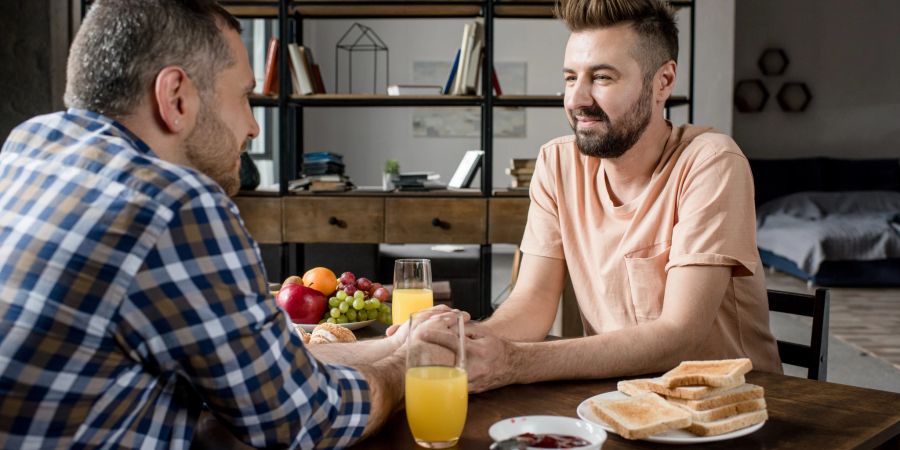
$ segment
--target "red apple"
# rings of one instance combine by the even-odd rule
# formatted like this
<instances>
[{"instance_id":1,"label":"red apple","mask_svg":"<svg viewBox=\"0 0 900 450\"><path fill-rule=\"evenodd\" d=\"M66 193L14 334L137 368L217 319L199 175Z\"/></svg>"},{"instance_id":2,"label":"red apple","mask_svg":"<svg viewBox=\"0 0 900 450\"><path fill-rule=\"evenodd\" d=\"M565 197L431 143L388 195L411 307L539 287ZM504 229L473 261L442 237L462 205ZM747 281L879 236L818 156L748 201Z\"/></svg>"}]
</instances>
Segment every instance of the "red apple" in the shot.
<instances>
[{"instance_id":1,"label":"red apple","mask_svg":"<svg viewBox=\"0 0 900 450\"><path fill-rule=\"evenodd\" d=\"M302 285L294 284L289 284L282 287L276 298L277 304L286 311L293 323L310 324L315 324L319 322L322 317L327 306L327 301L324 295L316 290Z\"/></svg>"}]
</instances>

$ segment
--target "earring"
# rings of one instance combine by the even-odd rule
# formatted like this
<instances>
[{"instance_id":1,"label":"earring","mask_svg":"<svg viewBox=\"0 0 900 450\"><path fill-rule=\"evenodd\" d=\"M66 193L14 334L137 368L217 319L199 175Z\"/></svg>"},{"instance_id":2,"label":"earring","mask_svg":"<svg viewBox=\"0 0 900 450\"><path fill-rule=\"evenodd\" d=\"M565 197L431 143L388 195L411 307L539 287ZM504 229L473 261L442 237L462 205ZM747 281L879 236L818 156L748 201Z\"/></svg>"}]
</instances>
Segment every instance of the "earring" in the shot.
<instances>
[{"instance_id":1,"label":"earring","mask_svg":"<svg viewBox=\"0 0 900 450\"><path fill-rule=\"evenodd\" d=\"M180 123L180 119L175 119L174 121L174 125L178 126Z\"/></svg>"}]
</instances>

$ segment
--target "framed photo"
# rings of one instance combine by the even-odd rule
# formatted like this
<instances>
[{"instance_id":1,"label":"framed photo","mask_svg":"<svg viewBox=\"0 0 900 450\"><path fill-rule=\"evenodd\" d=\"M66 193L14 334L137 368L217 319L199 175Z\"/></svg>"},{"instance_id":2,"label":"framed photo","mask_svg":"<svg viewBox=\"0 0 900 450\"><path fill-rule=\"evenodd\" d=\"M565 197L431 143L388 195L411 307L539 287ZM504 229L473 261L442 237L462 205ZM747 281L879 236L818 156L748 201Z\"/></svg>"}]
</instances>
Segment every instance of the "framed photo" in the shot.
<instances>
[{"instance_id":1,"label":"framed photo","mask_svg":"<svg viewBox=\"0 0 900 450\"><path fill-rule=\"evenodd\" d=\"M468 150L464 156L448 184L448 188L469 188L474 178L475 174L480 166L485 151L479 150Z\"/></svg>"}]
</instances>

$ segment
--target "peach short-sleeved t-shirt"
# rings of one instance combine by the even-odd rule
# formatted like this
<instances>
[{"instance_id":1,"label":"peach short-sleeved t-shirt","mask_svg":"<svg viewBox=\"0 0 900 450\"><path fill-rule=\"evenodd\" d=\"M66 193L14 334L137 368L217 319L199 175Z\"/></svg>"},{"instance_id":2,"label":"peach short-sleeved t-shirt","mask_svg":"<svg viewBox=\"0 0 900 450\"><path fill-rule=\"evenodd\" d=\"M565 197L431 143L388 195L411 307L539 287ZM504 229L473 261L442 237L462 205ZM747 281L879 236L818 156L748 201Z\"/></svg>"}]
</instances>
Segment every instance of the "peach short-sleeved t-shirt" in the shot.
<instances>
[{"instance_id":1,"label":"peach short-sleeved t-shirt","mask_svg":"<svg viewBox=\"0 0 900 450\"><path fill-rule=\"evenodd\" d=\"M658 318L662 310L667 274L672 267L695 265L729 266L733 274L709 335L693 359L719 359L749 356L757 370L782 372L774 338L769 329L766 290L762 267L756 246L754 192L749 164L733 140L708 128L687 125L673 127L662 156L644 192L630 202L616 206L610 197L602 159L582 155L576 147L574 136L555 139L541 147L530 189L531 203L521 248L524 253L565 260L579 304L586 333L590 335L629 327Z\"/></svg>"}]
</instances>

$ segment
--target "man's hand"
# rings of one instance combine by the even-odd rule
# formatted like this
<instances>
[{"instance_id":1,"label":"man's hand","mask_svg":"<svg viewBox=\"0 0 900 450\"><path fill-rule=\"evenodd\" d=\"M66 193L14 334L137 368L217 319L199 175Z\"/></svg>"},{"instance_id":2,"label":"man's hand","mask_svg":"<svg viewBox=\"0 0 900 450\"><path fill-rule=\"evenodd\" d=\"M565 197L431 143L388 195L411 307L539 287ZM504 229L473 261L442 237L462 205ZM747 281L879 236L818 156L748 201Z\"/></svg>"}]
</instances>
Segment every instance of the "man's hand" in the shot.
<instances>
[{"instance_id":1,"label":"man's hand","mask_svg":"<svg viewBox=\"0 0 900 450\"><path fill-rule=\"evenodd\" d=\"M516 345L493 334L489 328L479 323L469 322L466 326L466 343L468 386L469 391L477 393L515 383L517 382L517 373L518 369L516 362L518 355Z\"/></svg>"},{"instance_id":2,"label":"man's hand","mask_svg":"<svg viewBox=\"0 0 900 450\"><path fill-rule=\"evenodd\" d=\"M401 344L405 343L409 332L409 322L408 320L402 324L394 324L387 328L385 335ZM461 312L455 309L452 309L445 305L439 305L423 311L423 313L430 317L439 314L453 311L456 312ZM465 321L469 321L471 317L469 313L461 310Z\"/></svg>"}]
</instances>

